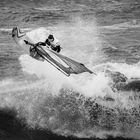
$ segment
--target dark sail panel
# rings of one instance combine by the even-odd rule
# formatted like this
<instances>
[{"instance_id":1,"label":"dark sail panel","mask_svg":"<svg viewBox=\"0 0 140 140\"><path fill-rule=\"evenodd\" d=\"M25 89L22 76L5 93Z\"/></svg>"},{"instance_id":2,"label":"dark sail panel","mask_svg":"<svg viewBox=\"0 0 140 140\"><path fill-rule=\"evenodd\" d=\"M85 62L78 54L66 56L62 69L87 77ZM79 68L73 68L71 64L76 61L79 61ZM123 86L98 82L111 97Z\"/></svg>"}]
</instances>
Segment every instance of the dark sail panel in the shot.
<instances>
[{"instance_id":1,"label":"dark sail panel","mask_svg":"<svg viewBox=\"0 0 140 140\"><path fill-rule=\"evenodd\" d=\"M78 62L67 57L60 54L56 53L52 51L50 52L52 52L56 55L62 60L70 67L69 70L69 74L73 73L76 74L83 73L84 72L88 72L92 74L93 72L86 67L85 68L84 64Z\"/></svg>"}]
</instances>

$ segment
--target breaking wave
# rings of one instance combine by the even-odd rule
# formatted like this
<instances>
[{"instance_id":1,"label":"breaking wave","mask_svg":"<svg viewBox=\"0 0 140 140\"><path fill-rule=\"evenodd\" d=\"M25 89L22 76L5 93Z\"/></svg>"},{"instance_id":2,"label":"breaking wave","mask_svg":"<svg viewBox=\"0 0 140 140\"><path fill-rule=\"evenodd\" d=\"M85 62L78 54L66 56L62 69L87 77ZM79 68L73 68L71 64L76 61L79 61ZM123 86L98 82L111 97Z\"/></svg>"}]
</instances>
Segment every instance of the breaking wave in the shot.
<instances>
[{"instance_id":1,"label":"breaking wave","mask_svg":"<svg viewBox=\"0 0 140 140\"><path fill-rule=\"evenodd\" d=\"M61 40L64 47L62 52L63 54L83 62L84 64L97 73L97 75L92 75L87 73L83 73L78 75L72 75L69 77L64 76L64 75L48 63L35 60L28 55L21 55L19 59L23 72L26 78L21 80L7 79L0 82L0 106L1 110L5 110L5 109L14 111L17 119L30 130L39 130L50 131L56 134L66 136L75 136L81 138L94 138L92 137L105 138L111 136L115 137L119 136L127 138L139 138L140 113L139 110L139 92L135 91L123 91L113 90L110 84L112 78L106 75L106 71L109 70L112 72L116 71L122 73L129 79L134 77L135 78L139 77L139 63L132 65L117 63L105 63L94 65L98 59L100 63L105 57L101 51L103 43L98 36L98 29L95 23L92 22L92 26L89 26L90 23L87 24L78 19L79 22L71 26L63 26L63 24L57 27L53 33ZM34 34L42 32L43 28L32 31L27 34L29 38ZM79 34L80 38L75 35ZM1 129L5 132L6 129ZM78 49L82 47L82 50Z\"/></svg>"},{"instance_id":2,"label":"breaking wave","mask_svg":"<svg viewBox=\"0 0 140 140\"><path fill-rule=\"evenodd\" d=\"M29 65L23 68L24 72L29 73L37 77L37 81L14 81L8 80L1 82L4 84L0 88L2 92L0 94L1 105L0 106L2 108L8 108L16 111L17 117L19 119L23 119L27 126L31 129L38 129L51 130L52 132L66 136L89 137L95 137L104 138L110 135L113 136L118 136L134 138L139 138L139 134L138 134L140 121L139 120L139 97L140 99L139 92L129 91L118 91L116 92L111 89L109 84L110 78L105 76L104 69L107 67L113 71L116 70L116 65L120 65L118 64L106 64L93 67L93 70L96 70L98 76L83 74L77 76L72 76L68 78L64 76L56 70L54 70L49 66L40 63L42 62L37 62L28 56L23 56L19 59L26 62L25 58L27 58ZM121 68L120 71L132 76L130 71L125 69L130 66L124 65L124 69L120 63ZM135 72L137 71L136 66L131 66L131 69ZM43 65L43 69L40 69L41 65ZM9 88L7 90L7 84Z\"/></svg>"}]
</instances>

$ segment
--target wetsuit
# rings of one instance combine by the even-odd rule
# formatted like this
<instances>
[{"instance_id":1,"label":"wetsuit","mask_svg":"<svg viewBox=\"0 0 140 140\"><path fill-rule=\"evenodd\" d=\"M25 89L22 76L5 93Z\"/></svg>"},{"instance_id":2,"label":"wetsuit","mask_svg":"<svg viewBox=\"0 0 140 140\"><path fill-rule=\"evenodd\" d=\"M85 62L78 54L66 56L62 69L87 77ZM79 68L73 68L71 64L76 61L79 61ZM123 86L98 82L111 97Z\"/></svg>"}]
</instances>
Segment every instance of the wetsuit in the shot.
<instances>
[{"instance_id":1,"label":"wetsuit","mask_svg":"<svg viewBox=\"0 0 140 140\"><path fill-rule=\"evenodd\" d=\"M49 42L49 40L47 38L45 42L39 42L38 45L46 46L46 45L51 47L52 50L57 52L58 54L61 50L61 49L59 41L56 39L55 38L53 42Z\"/></svg>"}]
</instances>

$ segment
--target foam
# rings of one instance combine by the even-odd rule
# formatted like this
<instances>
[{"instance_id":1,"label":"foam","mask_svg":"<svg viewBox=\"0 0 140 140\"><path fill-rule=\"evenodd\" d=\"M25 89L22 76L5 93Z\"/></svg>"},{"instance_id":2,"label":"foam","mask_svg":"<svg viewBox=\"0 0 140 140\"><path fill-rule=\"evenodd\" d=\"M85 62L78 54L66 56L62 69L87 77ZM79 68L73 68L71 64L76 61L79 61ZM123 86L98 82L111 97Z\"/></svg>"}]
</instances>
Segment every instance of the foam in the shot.
<instances>
[{"instance_id":1,"label":"foam","mask_svg":"<svg viewBox=\"0 0 140 140\"><path fill-rule=\"evenodd\" d=\"M57 26L57 28L53 31L57 38L61 41L64 46L63 52L62 53L73 58L78 59L90 66L89 68L97 73L97 76L86 73L72 75L69 77L67 77L47 62L38 61L34 59L28 55L21 55L19 59L23 72L31 75L35 75L38 79L35 83L35 81L30 82L28 81L6 81L2 82L3 88L1 85L0 89L1 93L0 94L1 108L7 107L14 108L17 112L19 118L24 118L29 127L35 128L48 129L56 133L64 135L73 135L81 137L90 137L94 136L104 138L108 135L120 136L124 134L124 133L120 131L124 128L132 128L131 126L129 127L129 123L123 124L117 120L122 119L123 115L123 111L127 110L126 114L128 119L132 120L133 125L135 126L135 117L131 113L131 109L139 105L138 98L131 100L131 98L135 95L131 92L114 92L110 89L109 85L110 79L105 76L105 70L109 69L112 71L118 71L124 74L129 78L136 76L139 77L139 63L134 65L130 65L123 63L107 63L101 64L94 66L94 61L100 59L99 54L102 47L102 41L98 36L98 30L95 22L85 24L82 20L78 19L71 25L66 25L62 24ZM28 37L32 38L35 42L42 39L45 39L46 35L46 28L40 28L27 33ZM99 104L99 110L101 105L102 106L101 110L97 112L94 112L94 102L86 108L85 108L84 104L86 99L96 99L96 103ZM96 127L96 124L90 125L90 114L89 110L96 114L97 114L97 122L100 121ZM110 126L115 125L115 132L111 131L104 131L103 125L107 123L103 121L110 121L108 125ZM103 99L107 95L111 96L115 100L108 102ZM78 128L77 129L74 127L75 132L71 128L72 124L77 124ZM105 114L106 109L112 113L111 115ZM86 120L88 123L88 127L85 126ZM88 48L91 52L85 52ZM111 117L116 113L114 118ZM84 97L80 100L77 100L81 98L79 97ZM72 117L75 115L77 117ZM79 128L83 128L80 130Z\"/></svg>"}]
</instances>

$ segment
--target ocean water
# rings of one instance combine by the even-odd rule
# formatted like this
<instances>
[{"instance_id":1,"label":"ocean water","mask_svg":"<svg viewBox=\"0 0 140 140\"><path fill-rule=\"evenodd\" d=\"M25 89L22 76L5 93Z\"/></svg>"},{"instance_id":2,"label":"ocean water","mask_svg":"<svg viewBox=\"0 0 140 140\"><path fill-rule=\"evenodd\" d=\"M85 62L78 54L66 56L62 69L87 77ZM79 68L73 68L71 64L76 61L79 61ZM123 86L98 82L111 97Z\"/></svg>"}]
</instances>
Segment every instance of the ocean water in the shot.
<instances>
[{"instance_id":1,"label":"ocean water","mask_svg":"<svg viewBox=\"0 0 140 140\"><path fill-rule=\"evenodd\" d=\"M139 6L140 4L138 0L133 1L125 0L121 1L113 0L70 0L28 0L24 1L16 0L14 2L10 0L4 0L0 2L0 64L0 139L13 140L13 139L30 140L75 139L140 139L140 98L138 90L113 90L110 84L112 79L106 75L105 70L116 71L126 76L129 80L133 79L137 81L140 79L140 37ZM98 75L93 75L84 73L67 77L46 62L42 62L35 60L28 55L26 51L15 43L11 36L12 28L16 26L20 27L22 31L33 31L41 37L43 36L43 31L48 30L54 34L60 41L63 49L61 53L82 63ZM139 82L137 87L140 87Z\"/></svg>"}]
</instances>

